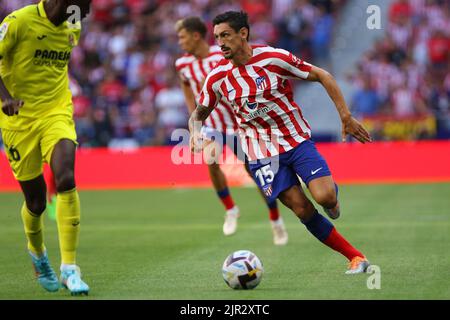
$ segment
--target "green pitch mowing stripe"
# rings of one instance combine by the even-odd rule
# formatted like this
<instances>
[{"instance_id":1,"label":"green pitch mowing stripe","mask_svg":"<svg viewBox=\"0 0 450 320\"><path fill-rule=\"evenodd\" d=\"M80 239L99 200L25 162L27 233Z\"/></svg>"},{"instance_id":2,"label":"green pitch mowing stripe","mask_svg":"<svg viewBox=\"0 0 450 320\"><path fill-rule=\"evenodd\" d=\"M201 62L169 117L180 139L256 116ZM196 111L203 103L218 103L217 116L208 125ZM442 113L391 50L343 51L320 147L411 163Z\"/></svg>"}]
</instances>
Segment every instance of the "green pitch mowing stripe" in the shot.
<instances>
[{"instance_id":1,"label":"green pitch mowing stripe","mask_svg":"<svg viewBox=\"0 0 450 320\"><path fill-rule=\"evenodd\" d=\"M450 231L450 184L388 185L341 186L340 191L342 217L333 222L341 233L366 254L370 261L381 268L381 289L369 290L366 285L369 275L344 276L347 259L332 251L312 237L294 215L283 207L282 212L289 234L289 244L283 248L273 246L267 210L256 190L251 188L236 188L231 191L241 210L238 232L229 238L222 235L222 227L224 211L213 190L157 190L81 192L82 210L81 234L78 260L86 281L92 287L89 297L71 297L64 289L57 293L47 293L35 282L29 258L26 253L26 245L20 218L21 194L0 194L0 262L2 273L0 280L0 299L450 299ZM228 254L239 249L250 249L262 260L265 270L261 284L253 291L235 291L227 287L222 278L221 265ZM59 268L59 255L55 222L45 218L45 240L54 269Z\"/></svg>"}]
</instances>

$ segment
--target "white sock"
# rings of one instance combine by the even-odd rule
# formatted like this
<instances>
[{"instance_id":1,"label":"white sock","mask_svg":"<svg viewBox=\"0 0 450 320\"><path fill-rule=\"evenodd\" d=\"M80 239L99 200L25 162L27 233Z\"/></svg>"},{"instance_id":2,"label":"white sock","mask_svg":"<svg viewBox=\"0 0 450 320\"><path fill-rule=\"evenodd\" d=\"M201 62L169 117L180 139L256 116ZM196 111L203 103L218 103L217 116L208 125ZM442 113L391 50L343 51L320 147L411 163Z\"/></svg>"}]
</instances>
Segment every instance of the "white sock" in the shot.
<instances>
[{"instance_id":1,"label":"white sock","mask_svg":"<svg viewBox=\"0 0 450 320\"><path fill-rule=\"evenodd\" d=\"M60 269L60 271L68 270L72 270L76 269L77 266L74 264L61 264Z\"/></svg>"},{"instance_id":2,"label":"white sock","mask_svg":"<svg viewBox=\"0 0 450 320\"><path fill-rule=\"evenodd\" d=\"M226 214L231 215L238 215L239 213L239 208L235 205L234 207L226 211Z\"/></svg>"},{"instance_id":3,"label":"white sock","mask_svg":"<svg viewBox=\"0 0 450 320\"><path fill-rule=\"evenodd\" d=\"M276 220L271 220L271 223L275 225L283 225L283 221L281 216L278 216L280 217Z\"/></svg>"}]
</instances>

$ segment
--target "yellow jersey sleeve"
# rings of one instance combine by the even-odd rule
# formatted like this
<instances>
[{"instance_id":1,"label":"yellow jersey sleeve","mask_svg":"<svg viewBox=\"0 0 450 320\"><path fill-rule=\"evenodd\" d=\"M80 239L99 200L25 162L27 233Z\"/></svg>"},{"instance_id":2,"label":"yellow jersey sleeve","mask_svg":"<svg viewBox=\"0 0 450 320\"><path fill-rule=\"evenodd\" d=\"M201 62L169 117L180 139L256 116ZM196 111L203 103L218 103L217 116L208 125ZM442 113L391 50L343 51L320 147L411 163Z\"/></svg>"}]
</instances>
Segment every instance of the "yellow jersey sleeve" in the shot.
<instances>
[{"instance_id":1,"label":"yellow jersey sleeve","mask_svg":"<svg viewBox=\"0 0 450 320\"><path fill-rule=\"evenodd\" d=\"M20 24L17 17L13 14L8 15L0 25L0 59L7 55L16 44L20 35L20 27L19 29Z\"/></svg>"}]
</instances>

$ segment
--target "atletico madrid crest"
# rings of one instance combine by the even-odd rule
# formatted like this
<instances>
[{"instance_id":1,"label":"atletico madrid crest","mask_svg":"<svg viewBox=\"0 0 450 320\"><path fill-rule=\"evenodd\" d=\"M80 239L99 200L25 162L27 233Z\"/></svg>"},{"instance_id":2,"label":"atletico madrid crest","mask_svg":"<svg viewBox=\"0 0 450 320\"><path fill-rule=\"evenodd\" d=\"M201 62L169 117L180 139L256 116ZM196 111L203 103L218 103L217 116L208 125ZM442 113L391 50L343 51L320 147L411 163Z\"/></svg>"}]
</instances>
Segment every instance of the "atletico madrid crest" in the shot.
<instances>
[{"instance_id":1,"label":"atletico madrid crest","mask_svg":"<svg viewBox=\"0 0 450 320\"><path fill-rule=\"evenodd\" d=\"M261 76L255 79L255 80L257 88L257 89L262 90L263 90L267 87L266 78L265 76Z\"/></svg>"},{"instance_id":2,"label":"atletico madrid crest","mask_svg":"<svg viewBox=\"0 0 450 320\"><path fill-rule=\"evenodd\" d=\"M270 197L272 194L272 185L270 184L266 184L268 185L263 186L263 191L266 196Z\"/></svg>"}]
</instances>

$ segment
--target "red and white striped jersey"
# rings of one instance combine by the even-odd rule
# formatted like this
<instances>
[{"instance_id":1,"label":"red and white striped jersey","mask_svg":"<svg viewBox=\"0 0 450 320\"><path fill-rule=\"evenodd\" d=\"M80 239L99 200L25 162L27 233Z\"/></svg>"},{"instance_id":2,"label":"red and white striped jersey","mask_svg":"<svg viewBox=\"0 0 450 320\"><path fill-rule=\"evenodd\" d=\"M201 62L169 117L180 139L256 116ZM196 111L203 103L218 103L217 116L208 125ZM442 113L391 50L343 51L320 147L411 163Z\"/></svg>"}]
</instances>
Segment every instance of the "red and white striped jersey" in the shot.
<instances>
[{"instance_id":1,"label":"red and white striped jersey","mask_svg":"<svg viewBox=\"0 0 450 320\"><path fill-rule=\"evenodd\" d=\"M176 60L175 66L182 80L189 84L196 98L196 104L198 101L200 92L206 77L216 65L218 61L223 60L223 54L218 46L211 46L209 55L203 59L199 59L192 55L187 54ZM213 128L221 132L234 132L238 130L238 125L234 115L233 110L229 102L222 98L215 109L210 116L205 122L206 126Z\"/></svg>"},{"instance_id":2,"label":"red and white striped jersey","mask_svg":"<svg viewBox=\"0 0 450 320\"><path fill-rule=\"evenodd\" d=\"M222 59L206 79L200 97L199 104L213 109L220 99L226 98L232 104L240 130L240 134L243 148L250 160L261 159L277 155L289 151L311 136L310 126L303 116L300 107L294 102L292 89L288 79L306 79L311 69L311 65L298 58L288 51L267 46L253 46L253 55L246 64L238 67L233 65L230 60Z\"/></svg>"}]
</instances>

